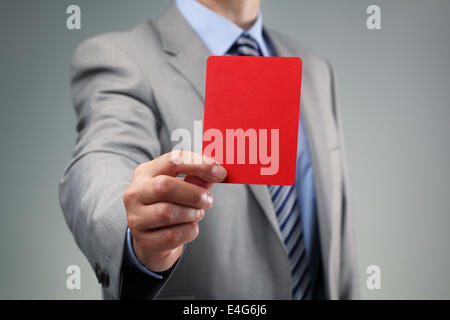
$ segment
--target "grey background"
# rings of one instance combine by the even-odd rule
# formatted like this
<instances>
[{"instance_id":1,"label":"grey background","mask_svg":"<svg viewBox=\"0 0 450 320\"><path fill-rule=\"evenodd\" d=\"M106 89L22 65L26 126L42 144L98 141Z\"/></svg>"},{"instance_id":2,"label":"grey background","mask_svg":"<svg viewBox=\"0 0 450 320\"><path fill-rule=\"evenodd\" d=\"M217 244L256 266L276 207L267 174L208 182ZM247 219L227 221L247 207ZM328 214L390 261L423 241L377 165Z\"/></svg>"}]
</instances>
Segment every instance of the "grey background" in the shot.
<instances>
[{"instance_id":1,"label":"grey background","mask_svg":"<svg viewBox=\"0 0 450 320\"><path fill-rule=\"evenodd\" d=\"M426 298L450 298L449 202L450 178L449 126L450 112L450 0L419 1L415 0L366 1L347 0L309 1L263 0L262 6L266 25L285 33L329 60L335 67L339 82L339 91L350 169L362 296L369 299ZM0 127L0 207L0 299L101 299L100 289L86 260L76 246L66 226L58 204L57 189L59 178L69 160L75 140L75 118L69 93L68 66L74 48L81 40L102 32L126 29L146 19L158 17L168 5L169 1L134 0L46 1L2 0L0 4L0 88L1 92ZM66 30L66 6L77 3L82 9L82 31ZM382 289L370 291L365 287L366 267L372 264L380 265L382 272ZM379 4L382 11L382 30L368 31L365 25L368 4ZM80 265L82 272L82 289L71 291L66 289L66 267L72 264Z\"/></svg>"}]
</instances>

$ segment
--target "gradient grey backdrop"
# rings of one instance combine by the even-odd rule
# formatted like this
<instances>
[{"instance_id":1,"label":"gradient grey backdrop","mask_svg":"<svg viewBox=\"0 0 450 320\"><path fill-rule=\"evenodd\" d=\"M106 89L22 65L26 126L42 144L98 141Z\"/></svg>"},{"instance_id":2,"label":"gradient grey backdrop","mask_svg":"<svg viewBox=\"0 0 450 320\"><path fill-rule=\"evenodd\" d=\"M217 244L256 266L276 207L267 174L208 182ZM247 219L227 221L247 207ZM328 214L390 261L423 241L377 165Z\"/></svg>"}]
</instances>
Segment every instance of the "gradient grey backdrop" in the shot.
<instances>
[{"instance_id":1,"label":"gradient grey backdrop","mask_svg":"<svg viewBox=\"0 0 450 320\"><path fill-rule=\"evenodd\" d=\"M362 294L363 298L450 298L449 202L450 178L449 126L450 112L450 1L351 0L303 1L263 0L264 23L289 35L331 61L336 69L350 169ZM65 223L58 203L57 188L59 178L69 160L75 140L75 118L69 92L68 65L74 48L81 40L99 33L129 28L143 20L158 17L171 1L132 0L45 1L2 0L0 4L0 91L0 176L1 180L0 261L0 298L53 299L101 299L100 289L87 261L76 246ZM369 4L379 4L382 10L382 31L368 31L365 25L366 9ZM382 270L382 290L368 291L365 286L366 269L369 264L378 264ZM82 272L82 290L68 291L65 286L66 267L71 264L80 265ZM66 30L66 6L77 3L82 9L82 31Z\"/></svg>"}]
</instances>

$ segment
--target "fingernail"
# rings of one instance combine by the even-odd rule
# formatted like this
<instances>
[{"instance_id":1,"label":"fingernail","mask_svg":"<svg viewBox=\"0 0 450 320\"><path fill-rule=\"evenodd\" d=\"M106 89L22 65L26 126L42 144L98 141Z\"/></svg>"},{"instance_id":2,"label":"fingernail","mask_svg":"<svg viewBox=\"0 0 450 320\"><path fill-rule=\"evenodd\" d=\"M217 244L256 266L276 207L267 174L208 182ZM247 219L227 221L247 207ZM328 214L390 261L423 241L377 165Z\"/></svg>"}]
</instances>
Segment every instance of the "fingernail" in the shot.
<instances>
[{"instance_id":1,"label":"fingernail","mask_svg":"<svg viewBox=\"0 0 450 320\"><path fill-rule=\"evenodd\" d=\"M221 180L222 179L226 177L227 173L227 171L222 167L224 166L218 165L214 165L211 170L212 175L216 178Z\"/></svg>"}]
</instances>

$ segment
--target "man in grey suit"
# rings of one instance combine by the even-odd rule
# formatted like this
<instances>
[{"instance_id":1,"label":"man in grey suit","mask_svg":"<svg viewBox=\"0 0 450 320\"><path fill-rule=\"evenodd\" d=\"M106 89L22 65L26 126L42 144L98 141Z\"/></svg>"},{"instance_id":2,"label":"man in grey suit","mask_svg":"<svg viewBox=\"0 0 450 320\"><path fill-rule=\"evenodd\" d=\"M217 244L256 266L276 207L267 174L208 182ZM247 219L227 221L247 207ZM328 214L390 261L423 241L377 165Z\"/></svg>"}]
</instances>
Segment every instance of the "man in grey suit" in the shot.
<instances>
[{"instance_id":1,"label":"man in grey suit","mask_svg":"<svg viewBox=\"0 0 450 320\"><path fill-rule=\"evenodd\" d=\"M262 27L262 16L259 11L259 0L177 0L158 20L146 22L126 32L104 34L85 41L76 49L71 67L73 101L78 119L78 138L73 157L60 182L60 201L68 224L79 246L93 267L107 299L129 298L166 299L351 299L357 296L356 272L347 174L339 110L336 102L334 78L329 64L280 34ZM206 60L209 56L223 54L297 56L303 59L300 136L296 183L291 189L274 190L262 185L241 185L219 184L228 174L220 164L208 162L188 164L173 161L171 132L180 127L194 132L194 121L203 119ZM291 211L283 211L278 201L292 203ZM197 154L184 151L188 157L202 157ZM290 225L289 232L282 228Z\"/></svg>"}]
</instances>

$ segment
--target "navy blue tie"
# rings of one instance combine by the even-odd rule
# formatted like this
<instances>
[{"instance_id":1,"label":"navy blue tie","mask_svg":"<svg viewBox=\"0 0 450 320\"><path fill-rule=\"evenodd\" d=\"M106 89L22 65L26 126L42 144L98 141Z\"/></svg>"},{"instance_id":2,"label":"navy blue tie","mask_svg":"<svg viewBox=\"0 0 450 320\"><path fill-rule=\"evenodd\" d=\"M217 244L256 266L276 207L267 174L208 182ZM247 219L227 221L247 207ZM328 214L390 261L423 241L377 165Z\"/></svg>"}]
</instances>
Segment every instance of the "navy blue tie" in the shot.
<instances>
[{"instance_id":1,"label":"navy blue tie","mask_svg":"<svg viewBox=\"0 0 450 320\"><path fill-rule=\"evenodd\" d=\"M258 44L250 35L243 33L235 42L228 52L230 54L228 55L245 56L260 56L261 52Z\"/></svg>"},{"instance_id":2,"label":"navy blue tie","mask_svg":"<svg viewBox=\"0 0 450 320\"><path fill-rule=\"evenodd\" d=\"M297 300L310 299L311 295L310 280L302 227L301 226L300 211L297 196L297 191L295 185L291 186L269 186L269 188L277 218L288 255L290 263L292 282L292 290L293 298Z\"/></svg>"},{"instance_id":3,"label":"navy blue tie","mask_svg":"<svg viewBox=\"0 0 450 320\"><path fill-rule=\"evenodd\" d=\"M311 299L311 282L308 267L308 258L307 260L305 245L301 223L299 202L295 185L291 186L268 186L271 195L272 201L290 263L292 282L292 295L295 300ZM250 35L243 33L236 41L229 51L229 55L250 56L261 56L261 51L259 45Z\"/></svg>"}]
</instances>

